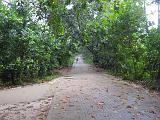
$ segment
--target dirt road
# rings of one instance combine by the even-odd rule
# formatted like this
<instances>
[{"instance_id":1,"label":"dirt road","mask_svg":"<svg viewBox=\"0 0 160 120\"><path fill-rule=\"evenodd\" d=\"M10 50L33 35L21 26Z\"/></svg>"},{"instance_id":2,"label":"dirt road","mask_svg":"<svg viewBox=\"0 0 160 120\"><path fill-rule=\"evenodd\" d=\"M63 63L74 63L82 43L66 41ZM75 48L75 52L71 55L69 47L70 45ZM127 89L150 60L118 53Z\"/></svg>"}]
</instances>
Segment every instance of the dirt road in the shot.
<instances>
[{"instance_id":1,"label":"dirt road","mask_svg":"<svg viewBox=\"0 0 160 120\"><path fill-rule=\"evenodd\" d=\"M102 71L98 70L90 65L84 64L82 56L78 56L78 61L74 64L72 69L64 76L50 82L29 86L24 87L5 90L0 90L0 120L63 120L160 120L160 97L155 95L157 93L151 93L147 90L137 85L123 81L111 75L106 74Z\"/></svg>"},{"instance_id":2,"label":"dirt road","mask_svg":"<svg viewBox=\"0 0 160 120\"><path fill-rule=\"evenodd\" d=\"M56 87L54 90L54 96L52 100L52 104L48 115L47 120L160 120L160 99L155 97L145 89L140 86L123 81L116 78L110 75L105 74L102 72L98 71L92 67L83 63L83 60L81 56L79 56L79 60L77 64L75 64L72 70L62 79L56 80Z\"/></svg>"}]
</instances>

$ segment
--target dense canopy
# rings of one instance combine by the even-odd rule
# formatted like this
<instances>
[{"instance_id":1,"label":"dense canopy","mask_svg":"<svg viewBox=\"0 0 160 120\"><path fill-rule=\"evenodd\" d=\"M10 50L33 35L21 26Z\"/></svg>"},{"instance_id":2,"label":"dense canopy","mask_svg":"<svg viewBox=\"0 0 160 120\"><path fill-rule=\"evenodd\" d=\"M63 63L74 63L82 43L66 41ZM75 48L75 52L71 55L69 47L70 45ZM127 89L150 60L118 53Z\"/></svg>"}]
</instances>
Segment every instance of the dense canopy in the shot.
<instances>
[{"instance_id":1,"label":"dense canopy","mask_svg":"<svg viewBox=\"0 0 160 120\"><path fill-rule=\"evenodd\" d=\"M145 9L145 4L149 4L143 0L17 0L8 3L5 1L0 0L0 83L6 83L11 82L12 84L16 84L32 78L42 77L53 73L55 69L64 66L70 65L72 56L83 49L83 51L90 53L94 64L107 70L114 74L130 80L140 81L154 88L158 88L160 86L155 83L160 83L160 33L158 28L152 28L150 23L147 19L147 15ZM151 2L157 2L157 7L159 7L159 0Z\"/></svg>"}]
</instances>

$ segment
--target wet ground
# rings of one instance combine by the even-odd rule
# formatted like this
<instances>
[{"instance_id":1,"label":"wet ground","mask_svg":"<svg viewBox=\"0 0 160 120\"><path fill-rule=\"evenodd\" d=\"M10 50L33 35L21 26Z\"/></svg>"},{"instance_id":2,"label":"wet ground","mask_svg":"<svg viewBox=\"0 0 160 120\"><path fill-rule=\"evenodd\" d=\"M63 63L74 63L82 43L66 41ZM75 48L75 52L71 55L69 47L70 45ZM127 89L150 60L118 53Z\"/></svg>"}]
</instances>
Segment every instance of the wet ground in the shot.
<instances>
[{"instance_id":1,"label":"wet ground","mask_svg":"<svg viewBox=\"0 0 160 120\"><path fill-rule=\"evenodd\" d=\"M64 76L54 80L46 83L17 88L5 90L0 90L0 120L63 120L160 120L160 97L157 95L156 97L156 91L154 94L149 92L149 90L145 89L141 86L131 83L123 81L122 80L111 75L109 75L98 69L90 65L84 64L82 56L78 56L78 61L74 64L72 69L66 74L66 70Z\"/></svg>"}]
</instances>

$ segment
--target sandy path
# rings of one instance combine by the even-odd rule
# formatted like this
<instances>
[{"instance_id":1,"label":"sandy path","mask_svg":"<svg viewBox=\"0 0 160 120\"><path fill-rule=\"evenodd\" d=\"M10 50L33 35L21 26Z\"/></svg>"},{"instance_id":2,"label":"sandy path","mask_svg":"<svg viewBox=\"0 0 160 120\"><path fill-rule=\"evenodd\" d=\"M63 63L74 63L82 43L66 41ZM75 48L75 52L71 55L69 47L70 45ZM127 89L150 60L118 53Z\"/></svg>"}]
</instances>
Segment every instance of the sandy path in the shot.
<instances>
[{"instance_id":1,"label":"sandy path","mask_svg":"<svg viewBox=\"0 0 160 120\"><path fill-rule=\"evenodd\" d=\"M47 120L65 120L127 120L160 120L160 98L155 96L150 93L145 89L139 86L125 82L110 75L108 75L100 71L89 65L84 64L81 56L78 56L79 60L68 73L68 74L53 81L41 84L5 90L0 90L0 120ZM47 113L49 109L49 114Z\"/></svg>"},{"instance_id":2,"label":"sandy path","mask_svg":"<svg viewBox=\"0 0 160 120\"><path fill-rule=\"evenodd\" d=\"M45 120L48 112L48 110L50 107L51 102L52 98L53 97L49 97L47 98L41 99L34 101L26 102L22 102L14 104L6 104L0 105L0 120Z\"/></svg>"},{"instance_id":3,"label":"sandy path","mask_svg":"<svg viewBox=\"0 0 160 120\"><path fill-rule=\"evenodd\" d=\"M63 76L52 81L40 84L30 85L24 87L20 87L4 90L0 90L0 120L45 120L47 116L48 111L50 107L52 98L53 98L53 93L55 85L56 80L63 79ZM65 71L64 73L66 73Z\"/></svg>"},{"instance_id":4,"label":"sandy path","mask_svg":"<svg viewBox=\"0 0 160 120\"><path fill-rule=\"evenodd\" d=\"M81 56L79 56L79 60L77 64L75 64L72 70L67 75L60 79L56 81L53 95L52 104L48 115L47 120L160 120L160 101L159 97L155 97L147 90L137 85L123 81L114 77L110 75L105 74L96 70L91 66L84 64Z\"/></svg>"},{"instance_id":5,"label":"sandy path","mask_svg":"<svg viewBox=\"0 0 160 120\"><path fill-rule=\"evenodd\" d=\"M30 86L22 87L14 88L6 90L1 90L0 93L0 104L13 104L21 102L28 102L40 99L45 97L50 96L54 93L52 93L53 91L52 86L52 82L47 83L39 84L38 84ZM54 81L53 82L54 84Z\"/></svg>"}]
</instances>

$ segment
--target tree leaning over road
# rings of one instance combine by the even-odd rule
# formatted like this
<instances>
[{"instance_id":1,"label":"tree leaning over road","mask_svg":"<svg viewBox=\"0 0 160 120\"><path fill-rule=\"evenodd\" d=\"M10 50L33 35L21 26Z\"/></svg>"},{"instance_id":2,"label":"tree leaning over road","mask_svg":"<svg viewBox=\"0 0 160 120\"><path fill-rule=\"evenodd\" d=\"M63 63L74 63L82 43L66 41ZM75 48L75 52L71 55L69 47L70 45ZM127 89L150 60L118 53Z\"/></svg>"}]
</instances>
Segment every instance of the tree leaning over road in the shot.
<instances>
[{"instance_id":1,"label":"tree leaning over road","mask_svg":"<svg viewBox=\"0 0 160 120\"><path fill-rule=\"evenodd\" d=\"M0 12L2 17L0 19L0 31L1 53L0 57L1 61L0 66L1 77L1 81L6 82L6 80L13 81L13 82L33 77L44 76L51 72L56 67L67 65L71 56L80 46L87 48L92 55L93 62L99 66L104 68L116 75L122 76L125 79L141 81L149 86L155 88L159 87L158 83L160 78L160 34L155 27L149 31L146 22L146 15L144 11L144 0L94 0L37 0L33 1L29 0L17 0L13 3L13 7L6 6L0 1Z\"/></svg>"}]
</instances>

